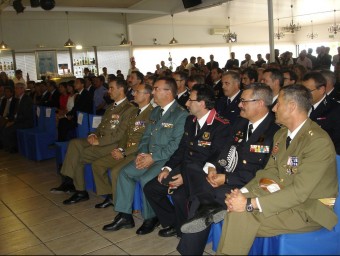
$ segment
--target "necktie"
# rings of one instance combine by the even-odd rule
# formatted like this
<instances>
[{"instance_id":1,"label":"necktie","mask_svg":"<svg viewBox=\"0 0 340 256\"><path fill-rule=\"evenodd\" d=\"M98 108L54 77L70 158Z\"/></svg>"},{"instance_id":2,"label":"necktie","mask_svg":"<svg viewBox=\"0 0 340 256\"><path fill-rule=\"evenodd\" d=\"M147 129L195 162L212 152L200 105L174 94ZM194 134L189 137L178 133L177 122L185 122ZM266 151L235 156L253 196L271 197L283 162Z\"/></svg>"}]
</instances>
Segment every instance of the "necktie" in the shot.
<instances>
[{"instance_id":1,"label":"necktie","mask_svg":"<svg viewBox=\"0 0 340 256\"><path fill-rule=\"evenodd\" d=\"M253 124L249 124L248 129L248 141L251 136L253 131Z\"/></svg>"},{"instance_id":2,"label":"necktie","mask_svg":"<svg viewBox=\"0 0 340 256\"><path fill-rule=\"evenodd\" d=\"M286 148L287 150L290 144L291 140L290 136L289 135L286 139Z\"/></svg>"},{"instance_id":3,"label":"necktie","mask_svg":"<svg viewBox=\"0 0 340 256\"><path fill-rule=\"evenodd\" d=\"M227 103L228 107L231 103L231 102L230 98L228 98Z\"/></svg>"},{"instance_id":4,"label":"necktie","mask_svg":"<svg viewBox=\"0 0 340 256\"><path fill-rule=\"evenodd\" d=\"M162 117L164 110L162 107L160 110L159 116L159 120L158 118L159 121Z\"/></svg>"},{"instance_id":5,"label":"necktie","mask_svg":"<svg viewBox=\"0 0 340 256\"><path fill-rule=\"evenodd\" d=\"M136 115L136 117L139 116L140 112L141 114L141 109L138 109L138 111Z\"/></svg>"},{"instance_id":6,"label":"necktie","mask_svg":"<svg viewBox=\"0 0 340 256\"><path fill-rule=\"evenodd\" d=\"M197 120L196 123L196 136L198 134L201 127L200 126L199 122Z\"/></svg>"}]
</instances>

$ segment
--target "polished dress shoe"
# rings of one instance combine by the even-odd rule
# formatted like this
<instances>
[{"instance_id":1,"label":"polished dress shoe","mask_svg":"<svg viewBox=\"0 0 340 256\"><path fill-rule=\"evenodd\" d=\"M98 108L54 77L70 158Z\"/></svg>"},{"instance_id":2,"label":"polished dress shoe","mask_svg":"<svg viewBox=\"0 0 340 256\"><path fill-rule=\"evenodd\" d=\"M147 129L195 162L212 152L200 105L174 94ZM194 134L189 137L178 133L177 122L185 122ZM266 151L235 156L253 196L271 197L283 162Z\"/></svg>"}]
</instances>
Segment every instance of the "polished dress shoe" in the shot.
<instances>
[{"instance_id":1,"label":"polished dress shoe","mask_svg":"<svg viewBox=\"0 0 340 256\"><path fill-rule=\"evenodd\" d=\"M150 233L160 224L158 219L157 217L153 217L155 218L145 219L142 225L136 232L136 234L143 235Z\"/></svg>"},{"instance_id":2,"label":"polished dress shoe","mask_svg":"<svg viewBox=\"0 0 340 256\"><path fill-rule=\"evenodd\" d=\"M118 214L115 218L113 222L104 226L102 229L105 231L116 231L123 228L128 229L135 227L135 224L132 215L120 214Z\"/></svg>"},{"instance_id":3,"label":"polished dress shoe","mask_svg":"<svg viewBox=\"0 0 340 256\"><path fill-rule=\"evenodd\" d=\"M52 193L58 194L63 193L73 193L75 192L75 188L73 184L71 183L72 184L67 183L63 182L65 183L62 183L59 187L53 188L49 191Z\"/></svg>"},{"instance_id":4,"label":"polished dress shoe","mask_svg":"<svg viewBox=\"0 0 340 256\"><path fill-rule=\"evenodd\" d=\"M70 198L64 201L63 200L63 204L67 205L71 204L74 204L79 202L89 200L89 196L87 192L85 191L76 191Z\"/></svg>"},{"instance_id":5,"label":"polished dress shoe","mask_svg":"<svg viewBox=\"0 0 340 256\"><path fill-rule=\"evenodd\" d=\"M113 206L112 197L107 196L103 202L95 205L95 208L106 208L110 206Z\"/></svg>"},{"instance_id":6,"label":"polished dress shoe","mask_svg":"<svg viewBox=\"0 0 340 256\"><path fill-rule=\"evenodd\" d=\"M222 205L216 204L202 204L198 209L194 217L186 221L181 227L181 232L184 233L195 233L203 231L213 223L217 223L224 219L224 217L226 213L226 209L221 206Z\"/></svg>"},{"instance_id":7,"label":"polished dress shoe","mask_svg":"<svg viewBox=\"0 0 340 256\"><path fill-rule=\"evenodd\" d=\"M162 229L158 232L158 235L162 237L169 237L177 235L177 232L175 228L170 226L169 227Z\"/></svg>"}]
</instances>

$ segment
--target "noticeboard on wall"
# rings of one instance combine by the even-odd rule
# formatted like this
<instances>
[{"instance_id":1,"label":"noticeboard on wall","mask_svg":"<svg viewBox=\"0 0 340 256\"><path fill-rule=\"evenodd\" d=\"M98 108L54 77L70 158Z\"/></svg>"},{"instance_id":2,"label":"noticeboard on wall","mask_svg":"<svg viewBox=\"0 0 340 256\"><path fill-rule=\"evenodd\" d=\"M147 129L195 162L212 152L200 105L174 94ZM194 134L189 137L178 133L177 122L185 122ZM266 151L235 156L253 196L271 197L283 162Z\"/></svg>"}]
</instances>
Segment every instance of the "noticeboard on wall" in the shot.
<instances>
[{"instance_id":1,"label":"noticeboard on wall","mask_svg":"<svg viewBox=\"0 0 340 256\"><path fill-rule=\"evenodd\" d=\"M56 51L36 51L36 59L37 75L37 79L42 79L42 76L53 75L57 73L58 73L57 60Z\"/></svg>"}]
</instances>

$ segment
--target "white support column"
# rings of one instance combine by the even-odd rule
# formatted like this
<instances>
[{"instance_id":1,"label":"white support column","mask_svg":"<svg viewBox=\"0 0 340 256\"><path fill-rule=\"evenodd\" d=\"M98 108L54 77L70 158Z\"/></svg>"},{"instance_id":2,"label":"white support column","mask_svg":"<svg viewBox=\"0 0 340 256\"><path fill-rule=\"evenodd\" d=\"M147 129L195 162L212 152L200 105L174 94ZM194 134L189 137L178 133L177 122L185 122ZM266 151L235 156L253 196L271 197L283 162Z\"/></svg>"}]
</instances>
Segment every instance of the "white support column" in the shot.
<instances>
[{"instance_id":1,"label":"white support column","mask_svg":"<svg viewBox=\"0 0 340 256\"><path fill-rule=\"evenodd\" d=\"M274 28L273 11L273 5L272 0L267 0L268 4L268 21L269 33L269 37L270 55L270 62L275 62L274 49Z\"/></svg>"}]
</instances>

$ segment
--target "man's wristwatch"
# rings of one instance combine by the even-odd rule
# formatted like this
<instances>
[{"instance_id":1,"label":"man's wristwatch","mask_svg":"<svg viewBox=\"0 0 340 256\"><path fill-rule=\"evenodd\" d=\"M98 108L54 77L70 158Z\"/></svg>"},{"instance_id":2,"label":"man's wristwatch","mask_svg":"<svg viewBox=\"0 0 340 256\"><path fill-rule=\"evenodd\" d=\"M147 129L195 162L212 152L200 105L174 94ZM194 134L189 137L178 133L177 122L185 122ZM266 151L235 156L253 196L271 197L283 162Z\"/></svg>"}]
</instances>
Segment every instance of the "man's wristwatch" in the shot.
<instances>
[{"instance_id":1,"label":"man's wristwatch","mask_svg":"<svg viewBox=\"0 0 340 256\"><path fill-rule=\"evenodd\" d=\"M251 198L247 198L246 209L247 212L253 212L254 208L251 202Z\"/></svg>"},{"instance_id":2,"label":"man's wristwatch","mask_svg":"<svg viewBox=\"0 0 340 256\"><path fill-rule=\"evenodd\" d=\"M123 148L118 148L118 149L122 154L125 159L126 155L124 148L123 150Z\"/></svg>"}]
</instances>

